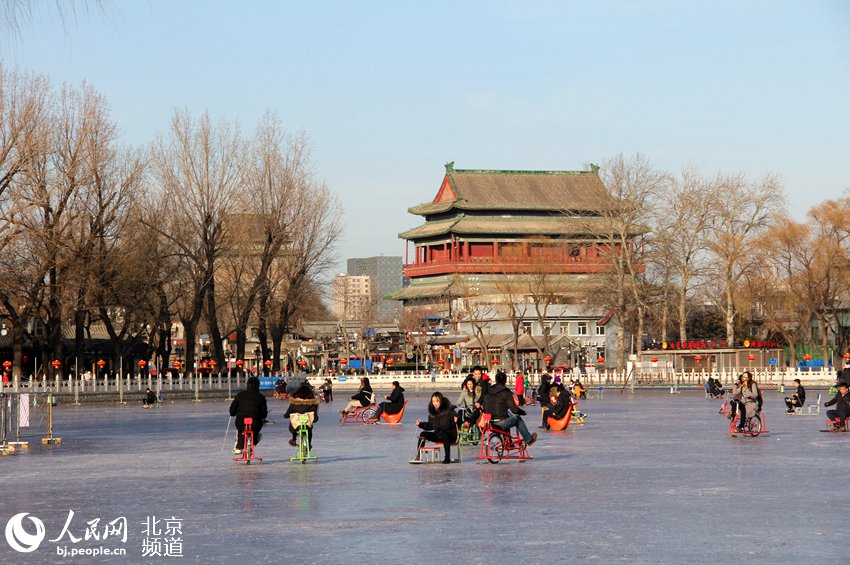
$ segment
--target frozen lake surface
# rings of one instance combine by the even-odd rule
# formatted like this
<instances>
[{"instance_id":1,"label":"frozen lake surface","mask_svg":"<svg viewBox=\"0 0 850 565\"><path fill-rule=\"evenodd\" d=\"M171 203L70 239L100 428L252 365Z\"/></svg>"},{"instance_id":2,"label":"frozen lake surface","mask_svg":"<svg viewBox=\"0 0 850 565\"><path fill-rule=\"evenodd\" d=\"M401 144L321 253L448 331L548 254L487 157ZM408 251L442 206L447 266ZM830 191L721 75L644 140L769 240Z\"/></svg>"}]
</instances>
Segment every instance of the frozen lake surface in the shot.
<instances>
[{"instance_id":1,"label":"frozen lake surface","mask_svg":"<svg viewBox=\"0 0 850 565\"><path fill-rule=\"evenodd\" d=\"M34 446L0 459L3 480L0 525L8 532L38 533L31 516L43 522L45 534L37 550L21 554L0 538L0 563L42 563L513 563L848 563L847 474L850 434L819 433L826 416L784 416L781 394L765 391L768 436L732 439L726 435L728 421L717 412L722 401L706 400L701 391L672 395L662 391L627 393L607 390L604 397L581 402L589 417L586 425L544 434L530 450L534 461L491 464L474 460L477 448L465 448L463 464L409 465L417 433L413 420L426 417L427 394L410 395L403 425L339 425L337 413L349 395L339 391L333 404L321 406L312 449L319 462L303 465L290 463L289 431L281 416L288 403L268 398L272 412L256 454L265 462L248 466L232 462L233 428L222 451L228 403L219 401L167 403L155 409L111 404L57 407L55 428L62 446ZM70 555L71 550L96 552L97 548L124 551L125 555ZM120 519L106 539L101 535L106 524L122 517L128 521L123 542ZM540 425L538 410L531 408L526 419L530 428ZM8 526L9 519L24 512L22 530Z\"/></svg>"}]
</instances>

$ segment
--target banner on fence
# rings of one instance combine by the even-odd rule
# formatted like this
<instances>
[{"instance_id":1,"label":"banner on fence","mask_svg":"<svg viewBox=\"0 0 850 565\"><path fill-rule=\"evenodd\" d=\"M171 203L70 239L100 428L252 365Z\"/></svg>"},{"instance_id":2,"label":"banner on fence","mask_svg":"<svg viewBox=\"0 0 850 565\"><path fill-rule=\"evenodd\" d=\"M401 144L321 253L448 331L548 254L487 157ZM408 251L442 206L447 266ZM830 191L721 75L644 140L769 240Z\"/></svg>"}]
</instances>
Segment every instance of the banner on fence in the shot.
<instances>
[{"instance_id":1,"label":"banner on fence","mask_svg":"<svg viewBox=\"0 0 850 565\"><path fill-rule=\"evenodd\" d=\"M27 392L19 395L19 427L30 427L30 403L29 405L30 396Z\"/></svg>"}]
</instances>

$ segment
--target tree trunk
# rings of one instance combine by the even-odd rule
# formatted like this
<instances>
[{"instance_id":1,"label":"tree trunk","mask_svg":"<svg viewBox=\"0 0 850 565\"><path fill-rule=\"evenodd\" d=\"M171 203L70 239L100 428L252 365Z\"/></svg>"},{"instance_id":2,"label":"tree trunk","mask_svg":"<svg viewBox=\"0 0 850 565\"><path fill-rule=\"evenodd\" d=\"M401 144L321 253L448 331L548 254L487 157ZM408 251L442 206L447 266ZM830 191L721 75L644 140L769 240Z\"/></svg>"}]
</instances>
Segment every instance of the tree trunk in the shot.
<instances>
[{"instance_id":1,"label":"tree trunk","mask_svg":"<svg viewBox=\"0 0 850 565\"><path fill-rule=\"evenodd\" d=\"M198 319L186 319L181 317L181 321L184 327L184 333L185 339L184 343L185 351L185 357L184 374L188 376L190 373L194 372L196 359L195 352L195 347Z\"/></svg>"},{"instance_id":2,"label":"tree trunk","mask_svg":"<svg viewBox=\"0 0 850 565\"><path fill-rule=\"evenodd\" d=\"M642 351L643 343L644 323L645 309L643 305L639 305L637 311L638 309L638 314L637 335L635 340L636 346L635 354L639 360Z\"/></svg>"},{"instance_id":3,"label":"tree trunk","mask_svg":"<svg viewBox=\"0 0 850 565\"><path fill-rule=\"evenodd\" d=\"M207 313L214 357L216 361L217 367L225 367L225 360L222 337L217 318L217 312L215 290L215 283L214 272L211 264L209 268L207 282Z\"/></svg>"},{"instance_id":4,"label":"tree trunk","mask_svg":"<svg viewBox=\"0 0 850 565\"><path fill-rule=\"evenodd\" d=\"M730 347L734 347L735 339L735 333L734 324L735 316L733 295L733 291L731 281L729 281L725 292L726 296L726 327L727 345Z\"/></svg>"},{"instance_id":5,"label":"tree trunk","mask_svg":"<svg viewBox=\"0 0 850 565\"><path fill-rule=\"evenodd\" d=\"M625 361L626 357L625 340L625 325L626 321L623 313L626 311L625 292L621 284L617 291L617 315L618 323L616 335L617 357L617 363L616 367L618 372L624 372L626 364Z\"/></svg>"},{"instance_id":6,"label":"tree trunk","mask_svg":"<svg viewBox=\"0 0 850 565\"><path fill-rule=\"evenodd\" d=\"M684 342L687 341L687 330L686 326L687 316L686 291L683 287L679 293L678 307L679 321L679 339Z\"/></svg>"}]
</instances>

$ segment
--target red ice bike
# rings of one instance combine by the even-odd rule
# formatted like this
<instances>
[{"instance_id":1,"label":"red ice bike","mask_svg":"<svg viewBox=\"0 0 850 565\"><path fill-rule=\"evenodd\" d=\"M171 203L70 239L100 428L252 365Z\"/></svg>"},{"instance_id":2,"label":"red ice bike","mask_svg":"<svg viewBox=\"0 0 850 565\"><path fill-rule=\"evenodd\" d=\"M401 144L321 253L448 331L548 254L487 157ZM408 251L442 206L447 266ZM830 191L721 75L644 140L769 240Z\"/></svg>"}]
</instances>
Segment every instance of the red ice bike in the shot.
<instances>
[{"instance_id":1,"label":"red ice bike","mask_svg":"<svg viewBox=\"0 0 850 565\"><path fill-rule=\"evenodd\" d=\"M760 435L769 433L766 427L766 423L764 419L764 412L760 410L757 414L744 420L740 427L744 431L738 432L736 430L739 424L741 415L740 411L736 414L735 418L731 420L729 425L728 434L733 437L740 435L755 437Z\"/></svg>"},{"instance_id":2,"label":"red ice bike","mask_svg":"<svg viewBox=\"0 0 850 565\"><path fill-rule=\"evenodd\" d=\"M526 442L518 434L513 436L510 432L492 424L491 415L484 413L479 424L481 428L481 437L479 445L479 454L476 459L486 460L495 465L503 460L512 460L525 461L533 458L528 452Z\"/></svg>"}]
</instances>

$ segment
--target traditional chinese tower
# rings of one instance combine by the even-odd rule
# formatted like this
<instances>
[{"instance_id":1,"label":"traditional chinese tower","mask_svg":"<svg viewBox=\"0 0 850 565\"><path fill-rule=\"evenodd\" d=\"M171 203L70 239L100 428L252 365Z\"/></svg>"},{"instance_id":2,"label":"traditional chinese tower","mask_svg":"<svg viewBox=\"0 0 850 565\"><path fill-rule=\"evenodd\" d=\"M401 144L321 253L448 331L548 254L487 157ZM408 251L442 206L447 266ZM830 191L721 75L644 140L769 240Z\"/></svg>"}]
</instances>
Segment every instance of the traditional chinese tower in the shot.
<instances>
[{"instance_id":1,"label":"traditional chinese tower","mask_svg":"<svg viewBox=\"0 0 850 565\"><path fill-rule=\"evenodd\" d=\"M575 293L607 269L600 232L607 220L600 211L611 201L594 165L587 171L462 170L449 163L434 201L409 208L409 212L424 217L424 223L398 235L406 241L404 276L409 279L409 285L391 297L404 302L405 307L426 306L449 312L452 299L472 288L477 296L498 295L501 281L508 277L515 279L546 274L551 285L566 296Z\"/></svg>"}]
</instances>

